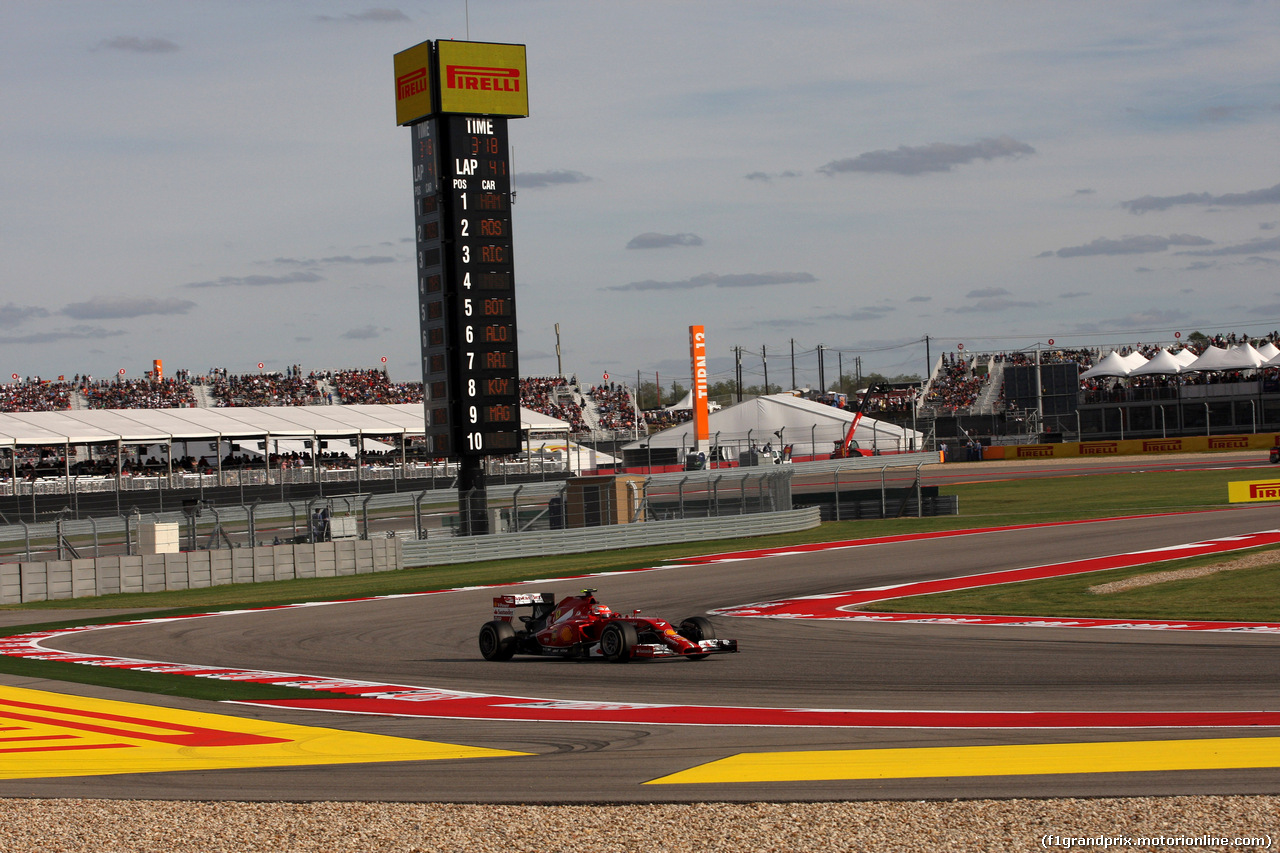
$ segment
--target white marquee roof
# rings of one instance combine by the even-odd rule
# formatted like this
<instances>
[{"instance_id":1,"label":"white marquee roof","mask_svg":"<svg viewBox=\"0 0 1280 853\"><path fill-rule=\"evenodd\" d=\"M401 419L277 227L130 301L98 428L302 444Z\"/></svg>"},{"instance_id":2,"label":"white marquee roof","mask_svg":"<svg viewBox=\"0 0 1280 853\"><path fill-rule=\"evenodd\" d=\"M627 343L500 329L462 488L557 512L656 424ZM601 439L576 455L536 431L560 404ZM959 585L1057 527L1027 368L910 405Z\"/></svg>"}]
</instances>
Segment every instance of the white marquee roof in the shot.
<instances>
[{"instance_id":1,"label":"white marquee roof","mask_svg":"<svg viewBox=\"0 0 1280 853\"><path fill-rule=\"evenodd\" d=\"M223 437L274 437L423 435L424 411L422 403L398 404L362 404L297 407L249 407L56 411L44 412L0 413L0 446L108 443L156 443L174 439L202 440ZM523 408L521 412L521 429L537 432L569 432L569 423Z\"/></svg>"},{"instance_id":2,"label":"white marquee roof","mask_svg":"<svg viewBox=\"0 0 1280 853\"><path fill-rule=\"evenodd\" d=\"M785 444L816 445L815 450L830 451L834 441L843 438L855 416L852 412L787 394L776 394L753 398L709 414L709 432L715 441L729 442L749 441L761 445L780 442L774 434L781 428ZM863 448L882 447L905 449L914 438L915 447L921 445L922 435L918 432L867 416L859 421L855 437ZM629 450L645 447L662 448L682 448L694 445L692 423L677 425L625 446Z\"/></svg>"},{"instance_id":3,"label":"white marquee roof","mask_svg":"<svg viewBox=\"0 0 1280 853\"><path fill-rule=\"evenodd\" d=\"M1134 366L1116 351L1112 351L1105 356L1096 366L1081 373L1078 379L1085 379L1100 376L1127 376Z\"/></svg>"},{"instance_id":4,"label":"white marquee roof","mask_svg":"<svg viewBox=\"0 0 1280 853\"><path fill-rule=\"evenodd\" d=\"M1181 373L1185 370L1184 364L1180 361L1166 349L1161 349L1148 361L1132 370L1128 375L1131 377L1149 375L1169 375Z\"/></svg>"}]
</instances>

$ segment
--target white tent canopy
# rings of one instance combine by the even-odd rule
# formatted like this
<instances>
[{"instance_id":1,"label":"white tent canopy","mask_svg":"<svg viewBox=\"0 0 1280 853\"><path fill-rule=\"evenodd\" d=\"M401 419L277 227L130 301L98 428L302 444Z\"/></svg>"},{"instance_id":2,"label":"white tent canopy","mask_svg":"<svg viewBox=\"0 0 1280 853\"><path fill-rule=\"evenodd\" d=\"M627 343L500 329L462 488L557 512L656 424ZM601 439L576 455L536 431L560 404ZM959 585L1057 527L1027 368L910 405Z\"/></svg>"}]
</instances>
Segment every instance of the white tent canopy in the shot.
<instances>
[{"instance_id":1,"label":"white tent canopy","mask_svg":"<svg viewBox=\"0 0 1280 853\"><path fill-rule=\"evenodd\" d=\"M1149 359L1140 352L1135 351L1122 357L1124 362L1130 367L1131 371L1147 363Z\"/></svg>"},{"instance_id":2,"label":"white tent canopy","mask_svg":"<svg viewBox=\"0 0 1280 853\"><path fill-rule=\"evenodd\" d=\"M59 411L49 412L0 413L0 446L69 445L104 443L153 444L176 440L198 440L213 441L222 438L272 438L387 437L424 435L424 406L419 403L291 407L252 407ZM521 430L538 433L569 433L569 423L521 407Z\"/></svg>"},{"instance_id":3,"label":"white tent canopy","mask_svg":"<svg viewBox=\"0 0 1280 853\"><path fill-rule=\"evenodd\" d=\"M1228 369L1237 369L1226 348L1210 346L1204 350L1202 354L1187 366L1187 371L1214 371Z\"/></svg>"},{"instance_id":4,"label":"white tent canopy","mask_svg":"<svg viewBox=\"0 0 1280 853\"><path fill-rule=\"evenodd\" d=\"M682 411L692 411L693 407L693 392L689 389L680 401L664 408L663 411L671 412ZM709 411L715 411L721 408L720 404L709 400L708 405Z\"/></svg>"},{"instance_id":5,"label":"white tent canopy","mask_svg":"<svg viewBox=\"0 0 1280 853\"><path fill-rule=\"evenodd\" d=\"M531 442L530 455L533 459L549 459L555 461L564 461L568 470L579 475L586 471L598 469L602 467L610 468L621 462L616 457L566 439L554 438L545 440L537 438Z\"/></svg>"},{"instance_id":6,"label":"white tent canopy","mask_svg":"<svg viewBox=\"0 0 1280 853\"><path fill-rule=\"evenodd\" d=\"M1126 376L1133 370L1133 366L1122 356L1117 351L1112 351L1095 366L1079 375L1080 380L1101 376Z\"/></svg>"},{"instance_id":7,"label":"white tent canopy","mask_svg":"<svg viewBox=\"0 0 1280 853\"><path fill-rule=\"evenodd\" d=\"M1263 364L1267 359L1248 342L1231 348L1228 352L1229 362L1233 365L1232 369L1255 369Z\"/></svg>"},{"instance_id":8,"label":"white tent canopy","mask_svg":"<svg viewBox=\"0 0 1280 853\"><path fill-rule=\"evenodd\" d=\"M689 390L681 400L669 406L664 407L664 411L688 411L692 409L692 390Z\"/></svg>"},{"instance_id":9,"label":"white tent canopy","mask_svg":"<svg viewBox=\"0 0 1280 853\"><path fill-rule=\"evenodd\" d=\"M754 398L710 414L709 420L710 444L747 450L751 444L760 447L770 443L776 450L785 445L794 445L796 455L828 455L837 441L842 440L855 416L853 412L786 394L776 394ZM887 452L922 448L922 433L865 417L860 422L854 437L862 449L876 449ZM625 446L625 451L645 448L693 448L696 444L692 424L680 424Z\"/></svg>"},{"instance_id":10,"label":"white tent canopy","mask_svg":"<svg viewBox=\"0 0 1280 853\"><path fill-rule=\"evenodd\" d=\"M1180 361L1167 350L1163 349L1144 364L1135 368L1128 374L1130 377L1150 375L1168 375L1181 373L1185 368Z\"/></svg>"}]
</instances>

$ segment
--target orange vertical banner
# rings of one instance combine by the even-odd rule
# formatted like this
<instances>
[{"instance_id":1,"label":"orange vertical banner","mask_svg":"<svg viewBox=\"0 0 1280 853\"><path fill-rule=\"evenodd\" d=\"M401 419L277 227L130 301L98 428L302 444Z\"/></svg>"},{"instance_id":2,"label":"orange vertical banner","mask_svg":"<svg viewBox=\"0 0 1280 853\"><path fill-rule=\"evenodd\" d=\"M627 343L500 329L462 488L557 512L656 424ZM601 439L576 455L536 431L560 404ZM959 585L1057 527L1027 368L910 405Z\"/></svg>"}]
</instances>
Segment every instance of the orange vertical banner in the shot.
<instances>
[{"instance_id":1,"label":"orange vertical banner","mask_svg":"<svg viewBox=\"0 0 1280 853\"><path fill-rule=\"evenodd\" d=\"M703 326L689 326L691 360L693 383L692 397L693 419L695 439L699 450L706 450L709 443L708 376L706 349L706 336Z\"/></svg>"}]
</instances>

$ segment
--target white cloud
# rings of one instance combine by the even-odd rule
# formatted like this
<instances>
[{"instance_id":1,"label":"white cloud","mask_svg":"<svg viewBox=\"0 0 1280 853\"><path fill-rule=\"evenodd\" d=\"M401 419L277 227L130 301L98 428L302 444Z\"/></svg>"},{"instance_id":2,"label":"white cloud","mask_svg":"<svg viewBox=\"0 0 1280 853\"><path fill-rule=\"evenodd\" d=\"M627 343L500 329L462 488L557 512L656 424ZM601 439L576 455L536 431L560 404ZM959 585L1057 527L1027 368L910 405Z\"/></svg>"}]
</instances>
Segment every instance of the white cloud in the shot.
<instances>
[{"instance_id":1,"label":"white cloud","mask_svg":"<svg viewBox=\"0 0 1280 853\"><path fill-rule=\"evenodd\" d=\"M988 138L969 144L934 143L921 146L901 146L896 149L871 151L849 158L829 162L817 170L829 175L847 172L889 173L913 176L931 172L947 172L956 166L968 164L978 160L988 161L996 159L1013 158L1034 154L1036 149L1025 143L1019 142L1006 135L996 138Z\"/></svg>"}]
</instances>

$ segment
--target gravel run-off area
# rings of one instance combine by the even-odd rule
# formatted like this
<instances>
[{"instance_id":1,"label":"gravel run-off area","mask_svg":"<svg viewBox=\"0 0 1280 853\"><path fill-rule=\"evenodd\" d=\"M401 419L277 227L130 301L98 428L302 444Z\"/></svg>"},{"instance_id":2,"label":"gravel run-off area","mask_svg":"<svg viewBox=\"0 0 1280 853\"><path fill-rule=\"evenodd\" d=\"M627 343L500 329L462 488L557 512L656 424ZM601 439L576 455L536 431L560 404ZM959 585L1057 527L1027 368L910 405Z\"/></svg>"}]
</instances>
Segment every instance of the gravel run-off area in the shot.
<instances>
[{"instance_id":1,"label":"gravel run-off area","mask_svg":"<svg viewBox=\"0 0 1280 853\"><path fill-rule=\"evenodd\" d=\"M195 853L290 853L294 851L423 853L429 851L510 853L648 851L655 853L861 851L1185 850L1210 851L1272 848L1272 833L1280 832L1280 796L1182 796L1162 798L973 800L899 802L521 806L378 803L274 803L16 799L0 800L0 850L4 853L169 853L186 850Z\"/></svg>"},{"instance_id":2,"label":"gravel run-off area","mask_svg":"<svg viewBox=\"0 0 1280 853\"><path fill-rule=\"evenodd\" d=\"M1274 549L1267 549L1226 562L1206 566L1142 574L1121 580L1089 587L1087 591L1093 594L1108 594L1171 581L1204 576L1221 572L1255 568L1280 562L1280 552Z\"/></svg>"}]
</instances>

